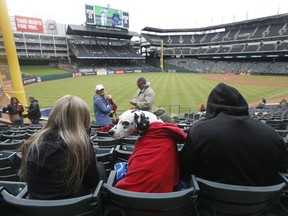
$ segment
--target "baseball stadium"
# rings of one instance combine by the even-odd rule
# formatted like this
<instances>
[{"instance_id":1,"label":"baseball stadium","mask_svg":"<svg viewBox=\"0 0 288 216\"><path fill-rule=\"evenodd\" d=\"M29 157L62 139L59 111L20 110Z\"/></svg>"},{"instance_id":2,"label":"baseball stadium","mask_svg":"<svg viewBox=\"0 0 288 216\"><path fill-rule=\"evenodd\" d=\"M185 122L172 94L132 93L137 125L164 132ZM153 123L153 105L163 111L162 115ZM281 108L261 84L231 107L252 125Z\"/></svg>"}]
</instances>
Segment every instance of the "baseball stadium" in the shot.
<instances>
[{"instance_id":1,"label":"baseball stadium","mask_svg":"<svg viewBox=\"0 0 288 216\"><path fill-rule=\"evenodd\" d=\"M23 15L9 15L5 0L0 0L0 115L0 216L88 215L95 216L239 216L288 216L288 208L288 138L288 13L204 27L178 28L170 29L144 25L140 32L129 31L129 12L109 5L86 4L82 14L87 18L85 24L81 25L59 23L55 20ZM146 110L132 101L145 91L139 87L141 78L153 89L155 98L152 107ZM96 164L98 181L93 183L86 175L90 168L86 149L76 142L88 138L95 154L92 161ZM208 147L203 144L224 143L221 147L234 136L234 150L212 154L218 147ZM227 158L234 162L225 159L207 176L200 172L212 159ZM172 177L164 173L173 166L178 183L166 192L159 189L169 184ZM100 116L95 106L96 96L103 97L108 108L114 106ZM171 152L162 151L157 153L161 141L167 145L174 141L176 155L166 158ZM188 181L184 182L182 173L191 161L201 164L191 168ZM210 177L218 172L229 176L238 171L234 181ZM154 146L142 153L148 134ZM153 165L151 169L145 168L153 156L161 161ZM221 115L234 116L232 121L215 121ZM31 113L35 107L35 101L40 113L36 121ZM73 99L84 105L73 113ZM181 162L187 149L192 151L188 161ZM100 124L99 120L104 115L109 118L110 124ZM253 143L257 143L252 153L242 155ZM155 114L159 110L163 111L170 123ZM233 95L219 99L218 104L213 100L225 93ZM276 177L271 181L270 166L275 169ZM77 123L89 119L89 128L81 129L85 123ZM68 176L60 172L66 169L66 158L74 162L67 162ZM61 113L66 107L72 121ZM235 114L228 107L240 104ZM94 185L84 193L84 183ZM137 182L139 191L128 189ZM157 183L149 183L155 176L160 176ZM77 144L64 146L66 139ZM135 130L122 136L132 125ZM63 187L65 191L59 197L53 195L57 194ZM240 113L245 105L245 121ZM257 166L267 169L265 176ZM179 163L171 165L169 161L178 160L179 155ZM145 189L145 179L151 186ZM241 150L235 143L246 146ZM14 100L18 102L13 112ZM219 114L221 106L226 110ZM119 183L127 183L122 189ZM84 116L88 109L90 117ZM36 142L45 143L45 148ZM210 128L204 134L204 127ZM232 130L237 123L239 128ZM251 157L256 159L249 164ZM104 95L100 93L105 88ZM165 129L161 130L163 122ZM115 138L118 132L120 138ZM235 158L242 162L238 164Z\"/></svg>"}]
</instances>

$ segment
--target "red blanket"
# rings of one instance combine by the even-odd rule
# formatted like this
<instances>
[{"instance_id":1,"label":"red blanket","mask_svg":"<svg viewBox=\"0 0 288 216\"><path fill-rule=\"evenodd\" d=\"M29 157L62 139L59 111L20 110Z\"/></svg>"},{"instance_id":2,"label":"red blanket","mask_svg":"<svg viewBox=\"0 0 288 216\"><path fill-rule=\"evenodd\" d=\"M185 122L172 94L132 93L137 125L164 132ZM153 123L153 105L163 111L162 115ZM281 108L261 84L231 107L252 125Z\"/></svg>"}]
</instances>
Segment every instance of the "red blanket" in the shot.
<instances>
[{"instance_id":1,"label":"red blanket","mask_svg":"<svg viewBox=\"0 0 288 216\"><path fill-rule=\"evenodd\" d=\"M148 131L144 135L144 136L138 139L135 145L135 149L130 157L128 161L128 172L125 178L119 181L116 185L117 188L137 192L161 193L166 192L172 192L174 187L179 183L179 169L176 143L184 143L186 135L180 128L173 124L167 123L155 122L150 124Z\"/></svg>"}]
</instances>

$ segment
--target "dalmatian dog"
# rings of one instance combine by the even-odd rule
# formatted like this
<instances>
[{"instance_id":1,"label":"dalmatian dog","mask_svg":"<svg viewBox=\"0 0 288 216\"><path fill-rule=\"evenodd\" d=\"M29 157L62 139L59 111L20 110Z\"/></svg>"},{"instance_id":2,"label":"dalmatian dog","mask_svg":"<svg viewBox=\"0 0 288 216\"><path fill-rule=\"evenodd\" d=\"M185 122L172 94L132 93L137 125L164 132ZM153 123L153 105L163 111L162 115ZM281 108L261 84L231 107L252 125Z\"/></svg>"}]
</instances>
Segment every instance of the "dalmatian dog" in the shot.
<instances>
[{"instance_id":1,"label":"dalmatian dog","mask_svg":"<svg viewBox=\"0 0 288 216\"><path fill-rule=\"evenodd\" d=\"M149 127L149 124L153 122L163 122L161 119L152 113L147 111L137 110L128 110L126 111L120 115L119 119L118 124L109 130L109 133L113 138L118 139L124 138L131 134L136 133L138 133L142 137Z\"/></svg>"}]
</instances>

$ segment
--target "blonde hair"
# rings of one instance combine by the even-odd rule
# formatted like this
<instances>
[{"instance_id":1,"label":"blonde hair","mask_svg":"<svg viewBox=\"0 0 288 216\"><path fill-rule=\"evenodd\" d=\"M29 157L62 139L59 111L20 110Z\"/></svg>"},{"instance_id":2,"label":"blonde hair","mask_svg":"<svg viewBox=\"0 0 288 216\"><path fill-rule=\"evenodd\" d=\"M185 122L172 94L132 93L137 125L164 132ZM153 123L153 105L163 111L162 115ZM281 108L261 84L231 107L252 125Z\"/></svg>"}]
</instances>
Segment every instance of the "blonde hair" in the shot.
<instances>
[{"instance_id":1,"label":"blonde hair","mask_svg":"<svg viewBox=\"0 0 288 216\"><path fill-rule=\"evenodd\" d=\"M92 158L93 151L90 145L90 140L87 131L90 125L90 114L88 105L81 99L75 96L66 95L58 100L54 105L47 122L43 129L30 137L22 147L22 160L20 172L21 176L25 179L25 175L27 166L27 160L30 153L36 150L39 157L39 146L41 146L43 139L43 135L52 130L56 131L67 147L67 150L65 158L67 162L67 169L63 170L63 176L68 186L73 186L73 192L76 193L80 188L82 184L83 176L88 165L87 161Z\"/></svg>"}]
</instances>

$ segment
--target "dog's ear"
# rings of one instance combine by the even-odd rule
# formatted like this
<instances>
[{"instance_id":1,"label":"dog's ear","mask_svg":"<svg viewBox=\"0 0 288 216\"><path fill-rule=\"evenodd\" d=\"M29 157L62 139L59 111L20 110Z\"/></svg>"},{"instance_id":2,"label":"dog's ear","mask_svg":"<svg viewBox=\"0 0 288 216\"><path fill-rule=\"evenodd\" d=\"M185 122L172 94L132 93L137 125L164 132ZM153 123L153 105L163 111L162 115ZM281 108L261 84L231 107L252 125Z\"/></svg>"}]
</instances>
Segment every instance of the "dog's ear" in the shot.
<instances>
[{"instance_id":1,"label":"dog's ear","mask_svg":"<svg viewBox=\"0 0 288 216\"><path fill-rule=\"evenodd\" d=\"M137 128L140 136L143 136L146 131L148 130L150 123L149 118L145 116L145 114L141 112L140 115L140 116L136 113L134 113L134 119L137 125Z\"/></svg>"}]
</instances>

